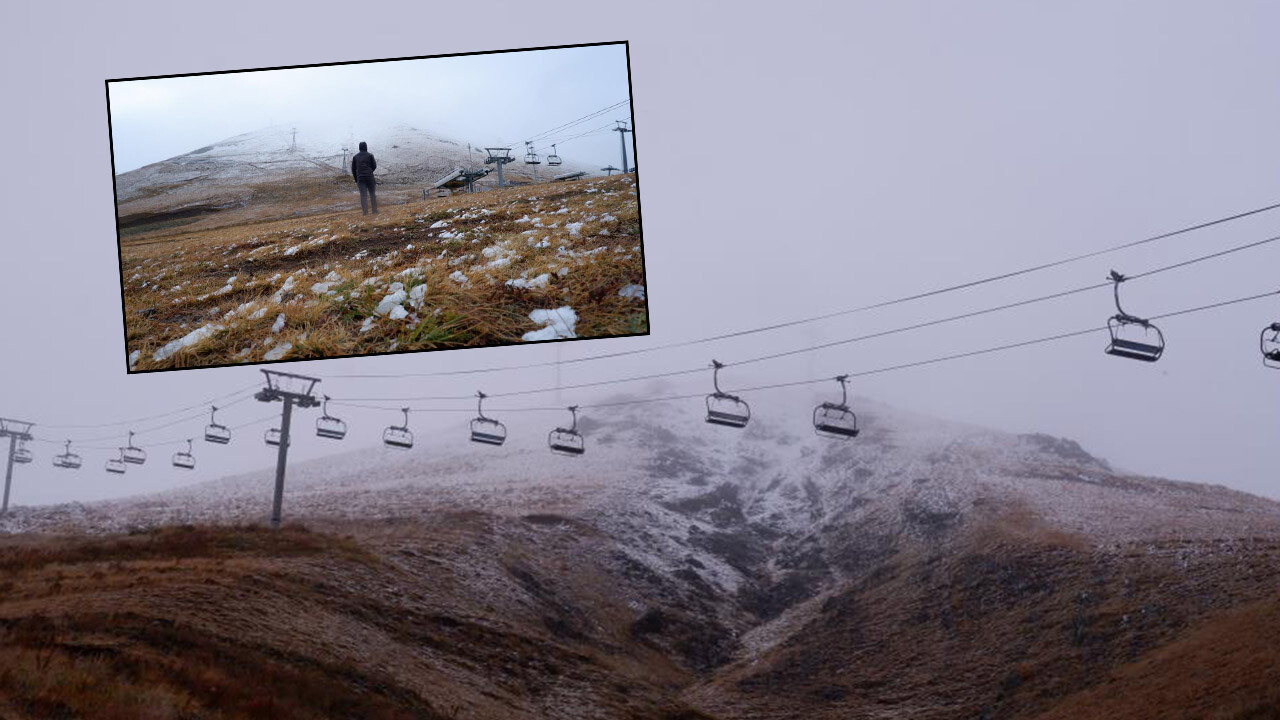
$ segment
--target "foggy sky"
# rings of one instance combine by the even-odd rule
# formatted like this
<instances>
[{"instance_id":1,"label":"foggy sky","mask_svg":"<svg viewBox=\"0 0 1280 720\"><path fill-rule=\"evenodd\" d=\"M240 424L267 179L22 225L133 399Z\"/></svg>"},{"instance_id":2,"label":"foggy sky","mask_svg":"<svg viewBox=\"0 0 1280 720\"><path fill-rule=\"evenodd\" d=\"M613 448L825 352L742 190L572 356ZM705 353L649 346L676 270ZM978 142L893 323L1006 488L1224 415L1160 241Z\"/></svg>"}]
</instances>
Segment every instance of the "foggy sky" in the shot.
<instances>
[{"instance_id":1,"label":"foggy sky","mask_svg":"<svg viewBox=\"0 0 1280 720\"><path fill-rule=\"evenodd\" d=\"M412 125L482 147L510 145L523 154L525 140L629 99L625 45L614 45L390 61L180 77L113 81L108 83L116 172L124 172L272 125L304 124L326 128L350 128L357 134L398 124ZM617 134L601 128L614 127L614 119L630 120L630 106L624 106L549 136L535 145L542 155L550 152L549 144L563 137L558 154L594 168L621 163Z\"/></svg>"},{"instance_id":2,"label":"foggy sky","mask_svg":"<svg viewBox=\"0 0 1280 720\"><path fill-rule=\"evenodd\" d=\"M291 9L237 2L216 13L182 7L89 8L74 17L36 6L21 9L4 53L6 96L25 98L0 118L7 138L20 138L22 173L4 173L3 201L9 223L2 288L7 342L0 412L50 425L96 423L166 411L254 383L260 372L244 367L126 376L103 78L630 39L650 307L651 337L273 365L326 377L322 390L338 397L501 392L556 383L554 370L437 379L344 381L333 374L422 372L565 358L689 339L849 308L1101 248L1275 202L1280 96L1274 92L1280 49L1270 36L1280 10L1266 2L1149 2L1130 3L794 3L724 12L686 2L629 6L625 15L599 3L491 3L483 14L461 5L382 4L361 21L346 16L346 5L313 3ZM1261 327L1280 318L1280 297L1162 322L1169 350L1154 366L1105 356L1105 333L859 379L852 392L916 411L1004 430L1064 435L1128 471L1213 483L1278 498L1274 448L1280 425L1280 371L1263 369L1256 344ZM727 361L867 333L1101 281L1112 267L1130 275L1280 233L1280 214L1273 213L973 290L733 341L561 369L560 382L584 382ZM967 321L737 369L721 376L726 388L859 371L1102 325L1115 310L1107 290ZM258 425L221 453L196 445L206 462L194 476L179 476L164 463L172 447L121 479L101 472L106 452L86 451L86 469L74 474L49 468L49 447L37 446L38 462L17 469L13 502L25 504L116 496L273 464ZM1280 247L1275 244L1125 285L1126 310L1151 315L1280 288ZM465 414L413 418L427 447L465 445ZM351 447L376 444L381 427L400 419L396 412L351 411ZM613 389L505 400L493 406L588 404ZM513 413L505 417L512 434L544 434L563 414ZM254 419L274 410L250 400L227 412L229 423ZM768 416L788 391L749 394L757 416ZM311 437L298 439L291 457L315 457L335 448ZM670 381L670 392L710 390L710 373ZM155 433L157 440L198 433L203 422ZM36 427L43 438L105 431ZM645 383L617 388L644 394ZM533 131L558 123L541 117Z\"/></svg>"}]
</instances>

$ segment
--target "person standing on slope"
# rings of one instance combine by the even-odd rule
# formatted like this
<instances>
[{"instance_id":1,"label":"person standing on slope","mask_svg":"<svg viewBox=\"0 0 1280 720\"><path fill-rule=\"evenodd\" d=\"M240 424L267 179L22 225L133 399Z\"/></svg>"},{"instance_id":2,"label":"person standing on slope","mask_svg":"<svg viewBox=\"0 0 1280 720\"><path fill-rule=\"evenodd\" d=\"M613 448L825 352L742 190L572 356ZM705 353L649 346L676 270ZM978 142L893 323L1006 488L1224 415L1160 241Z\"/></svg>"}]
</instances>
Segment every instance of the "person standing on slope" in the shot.
<instances>
[{"instance_id":1,"label":"person standing on slope","mask_svg":"<svg viewBox=\"0 0 1280 720\"><path fill-rule=\"evenodd\" d=\"M374 171L377 167L375 157L367 151L367 143L362 140L359 144L359 152L353 156L351 170L359 189L363 214L369 214L369 201L371 201L373 214L378 214L376 194L376 181L374 177Z\"/></svg>"}]
</instances>

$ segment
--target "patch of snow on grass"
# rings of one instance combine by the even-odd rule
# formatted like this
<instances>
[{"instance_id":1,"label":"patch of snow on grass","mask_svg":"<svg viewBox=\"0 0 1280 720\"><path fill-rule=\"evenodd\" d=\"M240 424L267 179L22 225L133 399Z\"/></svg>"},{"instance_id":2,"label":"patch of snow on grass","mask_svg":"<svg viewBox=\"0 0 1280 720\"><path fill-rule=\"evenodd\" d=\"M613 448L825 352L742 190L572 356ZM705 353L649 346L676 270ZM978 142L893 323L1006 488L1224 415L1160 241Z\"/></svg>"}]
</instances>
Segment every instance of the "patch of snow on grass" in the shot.
<instances>
[{"instance_id":1,"label":"patch of snow on grass","mask_svg":"<svg viewBox=\"0 0 1280 720\"><path fill-rule=\"evenodd\" d=\"M172 341L156 351L153 357L154 361L161 361L166 359L182 349L197 344L217 331L223 329L222 325L209 323L191 332L179 339Z\"/></svg>"},{"instance_id":2,"label":"patch of snow on grass","mask_svg":"<svg viewBox=\"0 0 1280 720\"><path fill-rule=\"evenodd\" d=\"M577 318L576 312L569 306L563 306L556 309L540 309L532 311L529 315L531 321L545 326L540 330L527 332L521 338L525 341L539 341L554 340L564 338L577 338L574 329Z\"/></svg>"},{"instance_id":3,"label":"patch of snow on grass","mask_svg":"<svg viewBox=\"0 0 1280 720\"><path fill-rule=\"evenodd\" d=\"M269 361L279 360L283 358L288 351L292 349L292 344L289 342L285 342L277 345L263 355L263 359Z\"/></svg>"},{"instance_id":4,"label":"patch of snow on grass","mask_svg":"<svg viewBox=\"0 0 1280 720\"><path fill-rule=\"evenodd\" d=\"M541 288L546 287L550 278L550 273L544 273L532 279L528 279L520 278L506 281L506 285L514 288L529 289Z\"/></svg>"}]
</instances>

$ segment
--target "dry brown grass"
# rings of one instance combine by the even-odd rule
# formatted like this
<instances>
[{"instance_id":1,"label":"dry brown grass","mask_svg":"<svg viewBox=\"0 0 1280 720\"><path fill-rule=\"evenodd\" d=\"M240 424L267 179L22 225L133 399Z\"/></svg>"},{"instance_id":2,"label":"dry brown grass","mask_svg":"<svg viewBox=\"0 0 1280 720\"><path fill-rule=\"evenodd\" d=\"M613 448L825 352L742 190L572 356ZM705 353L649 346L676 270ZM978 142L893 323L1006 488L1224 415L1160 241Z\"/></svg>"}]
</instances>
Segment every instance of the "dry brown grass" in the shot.
<instances>
[{"instance_id":1,"label":"dry brown grass","mask_svg":"<svg viewBox=\"0 0 1280 720\"><path fill-rule=\"evenodd\" d=\"M347 211L193 231L179 227L124 236L122 258L127 350L138 355L134 369L145 370L257 362L277 347L278 360L356 355L397 350L429 350L520 343L523 334L541 328L528 318L532 310L571 306L578 315L577 337L605 337L648 332L646 304L617 294L626 285L645 283L638 206L633 176L542 184L385 207L380 215L366 217ZM410 316L396 321L374 311L395 281L407 292L425 283L425 296L418 307L403 303ZM173 352L156 352L203 327L204 336ZM519 288L506 284L545 275L549 275L545 287ZM278 333L271 330L280 314L286 319ZM457 271L468 277L464 285L450 278ZM312 290L321 282L329 282L327 290ZM571 233L567 223L582 223Z\"/></svg>"}]
</instances>

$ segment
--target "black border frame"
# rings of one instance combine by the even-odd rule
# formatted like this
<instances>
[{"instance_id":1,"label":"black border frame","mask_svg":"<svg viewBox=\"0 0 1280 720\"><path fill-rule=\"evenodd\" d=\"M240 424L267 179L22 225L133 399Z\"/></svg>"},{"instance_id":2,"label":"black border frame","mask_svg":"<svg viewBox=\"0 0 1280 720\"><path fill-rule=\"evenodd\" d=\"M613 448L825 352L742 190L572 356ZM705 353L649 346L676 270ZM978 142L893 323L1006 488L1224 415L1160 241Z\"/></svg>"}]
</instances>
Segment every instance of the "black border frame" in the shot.
<instances>
[{"instance_id":1,"label":"black border frame","mask_svg":"<svg viewBox=\"0 0 1280 720\"><path fill-rule=\"evenodd\" d=\"M245 367L342 359L478 350L497 347L523 346L527 343L494 344L474 347L421 350L403 350L297 359L204 365L195 367L134 370L129 368L127 337L127 314L124 295L123 243L121 238L110 98L110 83L266 71L416 60L617 45L623 45L626 58L628 89L631 114L632 151L632 166L638 168L638 143L634 132L635 118L634 88L631 67L630 40L613 41L452 53L367 60L344 61L280 66L104 79L104 88L107 110L108 144L111 163L120 293L122 332L126 375L192 371L218 368ZM638 222L641 236L640 251L645 291L645 309L648 332L584 338L568 338L537 342L528 345L538 346L553 344L635 337L648 337L652 332L652 316L649 301L649 288L639 173L636 169L635 176Z\"/></svg>"}]
</instances>

